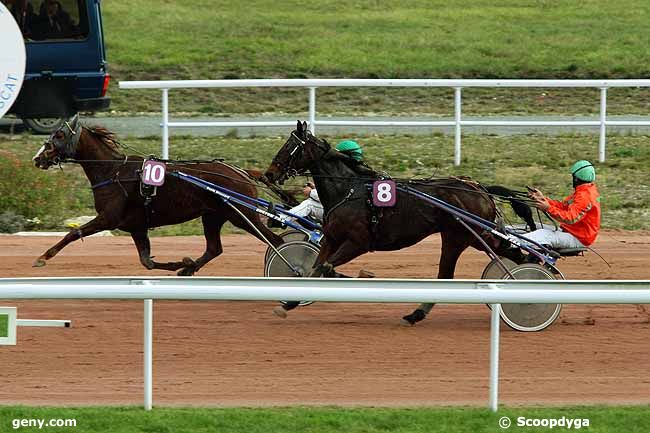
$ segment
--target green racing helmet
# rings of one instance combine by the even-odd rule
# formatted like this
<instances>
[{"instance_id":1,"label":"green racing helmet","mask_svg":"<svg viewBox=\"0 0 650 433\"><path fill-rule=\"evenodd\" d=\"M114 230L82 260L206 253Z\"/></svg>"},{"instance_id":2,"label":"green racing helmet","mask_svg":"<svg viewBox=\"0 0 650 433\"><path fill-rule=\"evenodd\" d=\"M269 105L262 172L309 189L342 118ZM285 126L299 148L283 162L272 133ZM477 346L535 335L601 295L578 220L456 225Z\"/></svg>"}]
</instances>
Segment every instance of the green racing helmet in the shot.
<instances>
[{"instance_id":1,"label":"green racing helmet","mask_svg":"<svg viewBox=\"0 0 650 433\"><path fill-rule=\"evenodd\" d=\"M572 175L576 178L584 182L594 182L596 175L595 170L593 166L589 161L585 160L579 160L573 164L570 170Z\"/></svg>"},{"instance_id":2,"label":"green racing helmet","mask_svg":"<svg viewBox=\"0 0 650 433\"><path fill-rule=\"evenodd\" d=\"M336 150L350 155L354 159L357 161L361 161L363 158L363 153L362 149L359 144L355 141L351 140L345 140L340 142L335 146Z\"/></svg>"}]
</instances>

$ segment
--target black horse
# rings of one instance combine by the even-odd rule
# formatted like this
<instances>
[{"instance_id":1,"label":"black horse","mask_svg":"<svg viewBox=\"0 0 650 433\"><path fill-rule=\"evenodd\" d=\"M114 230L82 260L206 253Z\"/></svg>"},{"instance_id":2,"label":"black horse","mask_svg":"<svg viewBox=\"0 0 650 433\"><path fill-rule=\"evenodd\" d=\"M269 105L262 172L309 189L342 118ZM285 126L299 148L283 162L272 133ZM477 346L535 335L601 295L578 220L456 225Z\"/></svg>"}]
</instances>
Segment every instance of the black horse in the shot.
<instances>
[{"instance_id":1,"label":"black horse","mask_svg":"<svg viewBox=\"0 0 650 433\"><path fill-rule=\"evenodd\" d=\"M69 233L59 242L44 253L34 262L34 266L42 266L69 243L101 231L119 229L130 233L138 251L141 263L148 269L158 269L177 271L179 275L192 275L207 263L222 253L220 234L223 224L227 221L261 239L260 232L276 247L284 242L281 238L267 229L260 220L258 214L246 208L238 209L254 224L254 230L237 211L215 196L173 176L167 176L163 185L159 187L155 196L149 201L142 194L139 171L143 168L143 157L124 155L112 133L103 128L88 128L81 125L76 115L72 120L53 133L33 159L36 166L45 169L64 160L80 163L91 184L97 216L92 221ZM149 228L182 223L201 216L206 240L206 249L203 255L196 260L186 257L177 262L159 263L154 261L150 253ZM251 197L257 197L257 186L252 178L257 174L219 161L195 163L168 162L168 170L185 171L210 182Z\"/></svg>"},{"instance_id":2,"label":"black horse","mask_svg":"<svg viewBox=\"0 0 650 433\"><path fill-rule=\"evenodd\" d=\"M442 252L439 265L438 279L452 279L458 259L463 251L470 246L485 251L483 243L450 214L405 192L398 192L395 207L377 208L372 205L367 184L380 178L379 174L368 167L331 148L327 142L312 135L307 129L307 124L298 122L297 127L275 157L265 174L269 181L283 183L289 176L308 172L312 174L325 211L324 234L320 252L310 276L338 276L333 269L369 251L384 251L397 250L413 245L432 234L440 232L442 239ZM413 182L409 186L490 221L495 221L497 214L496 204L488 193L477 183L468 178L445 178ZM416 310L403 318L402 323L412 325L423 319L432 308L433 304L421 304ZM479 229L478 234L487 245L498 253L509 247L490 234ZM286 317L286 312L296 307L297 303L291 302L273 311L281 317Z\"/></svg>"}]
</instances>

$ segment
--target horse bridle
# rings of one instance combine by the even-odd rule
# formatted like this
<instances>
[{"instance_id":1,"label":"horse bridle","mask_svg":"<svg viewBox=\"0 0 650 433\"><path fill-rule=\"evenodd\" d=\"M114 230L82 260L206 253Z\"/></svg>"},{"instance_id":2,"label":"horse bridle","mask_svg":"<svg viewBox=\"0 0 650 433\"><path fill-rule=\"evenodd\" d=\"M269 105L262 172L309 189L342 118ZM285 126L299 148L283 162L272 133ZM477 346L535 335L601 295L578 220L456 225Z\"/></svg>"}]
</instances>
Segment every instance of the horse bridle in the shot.
<instances>
[{"instance_id":1,"label":"horse bridle","mask_svg":"<svg viewBox=\"0 0 650 433\"><path fill-rule=\"evenodd\" d=\"M46 155L56 149L57 153L51 160L53 165L57 165L73 156L73 152L77 147L81 133L82 126L79 123L74 130L67 120L63 123L67 127L67 131L61 128L54 133L45 141L44 146L46 151ZM56 137L58 131L63 131L63 136L61 139Z\"/></svg>"},{"instance_id":2,"label":"horse bridle","mask_svg":"<svg viewBox=\"0 0 650 433\"><path fill-rule=\"evenodd\" d=\"M304 147L307 141L302 139L293 131L289 140L292 138L296 141L295 145L291 151L288 151L289 155L288 160L284 163L278 161L278 157L277 155L273 158L272 163L279 167L280 170L284 179L302 174L309 170L311 166L320 160L328 151L318 141L314 140L312 141L323 153L319 158L314 160L309 166L299 169L294 168L293 164L296 158L302 155L304 151Z\"/></svg>"}]
</instances>

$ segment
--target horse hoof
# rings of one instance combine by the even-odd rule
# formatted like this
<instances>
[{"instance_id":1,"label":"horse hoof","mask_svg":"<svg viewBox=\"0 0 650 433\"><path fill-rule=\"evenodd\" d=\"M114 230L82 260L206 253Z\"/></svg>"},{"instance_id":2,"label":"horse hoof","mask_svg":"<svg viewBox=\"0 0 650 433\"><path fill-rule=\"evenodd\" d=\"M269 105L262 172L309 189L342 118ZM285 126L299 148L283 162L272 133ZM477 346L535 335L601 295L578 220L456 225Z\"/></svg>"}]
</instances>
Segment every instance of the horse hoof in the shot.
<instances>
[{"instance_id":1,"label":"horse hoof","mask_svg":"<svg viewBox=\"0 0 650 433\"><path fill-rule=\"evenodd\" d=\"M33 262L32 267L42 267L46 265L46 261L40 258Z\"/></svg>"},{"instance_id":2,"label":"horse hoof","mask_svg":"<svg viewBox=\"0 0 650 433\"><path fill-rule=\"evenodd\" d=\"M187 267L194 266L196 266L196 263L192 258L188 257L184 257L182 260L183 265Z\"/></svg>"},{"instance_id":3,"label":"horse hoof","mask_svg":"<svg viewBox=\"0 0 650 433\"><path fill-rule=\"evenodd\" d=\"M177 275L180 276L193 276L195 272L193 267L187 267L185 268L183 268L177 272Z\"/></svg>"},{"instance_id":4,"label":"horse hoof","mask_svg":"<svg viewBox=\"0 0 650 433\"><path fill-rule=\"evenodd\" d=\"M278 317L283 319L287 318L287 312L282 306L278 306L273 309L273 314Z\"/></svg>"},{"instance_id":5,"label":"horse hoof","mask_svg":"<svg viewBox=\"0 0 650 433\"><path fill-rule=\"evenodd\" d=\"M407 327L411 327L415 326L415 325L414 321L413 323L404 318L401 318L399 324L401 325L399 326Z\"/></svg>"},{"instance_id":6,"label":"horse hoof","mask_svg":"<svg viewBox=\"0 0 650 433\"><path fill-rule=\"evenodd\" d=\"M417 322L422 321L425 317L426 319L426 314L423 310L417 309L410 314L405 316L400 320L400 324L404 326L414 326Z\"/></svg>"}]
</instances>

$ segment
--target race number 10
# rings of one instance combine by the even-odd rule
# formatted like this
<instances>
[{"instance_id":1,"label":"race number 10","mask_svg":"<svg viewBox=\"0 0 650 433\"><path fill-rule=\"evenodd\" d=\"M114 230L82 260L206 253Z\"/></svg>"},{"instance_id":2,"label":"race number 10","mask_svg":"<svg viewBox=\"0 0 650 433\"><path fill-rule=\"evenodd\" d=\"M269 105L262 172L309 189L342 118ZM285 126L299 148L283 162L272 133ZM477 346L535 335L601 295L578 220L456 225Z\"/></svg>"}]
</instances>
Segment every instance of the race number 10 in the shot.
<instances>
[{"instance_id":1,"label":"race number 10","mask_svg":"<svg viewBox=\"0 0 650 433\"><path fill-rule=\"evenodd\" d=\"M143 184L154 186L160 186L164 184L166 168L165 164L161 162L153 160L146 160L143 164L142 172L141 176Z\"/></svg>"},{"instance_id":2,"label":"race number 10","mask_svg":"<svg viewBox=\"0 0 650 433\"><path fill-rule=\"evenodd\" d=\"M381 180L379 181L375 181L373 185L373 204L378 207L391 207L395 205L397 196L396 186L394 181L390 180Z\"/></svg>"}]
</instances>

